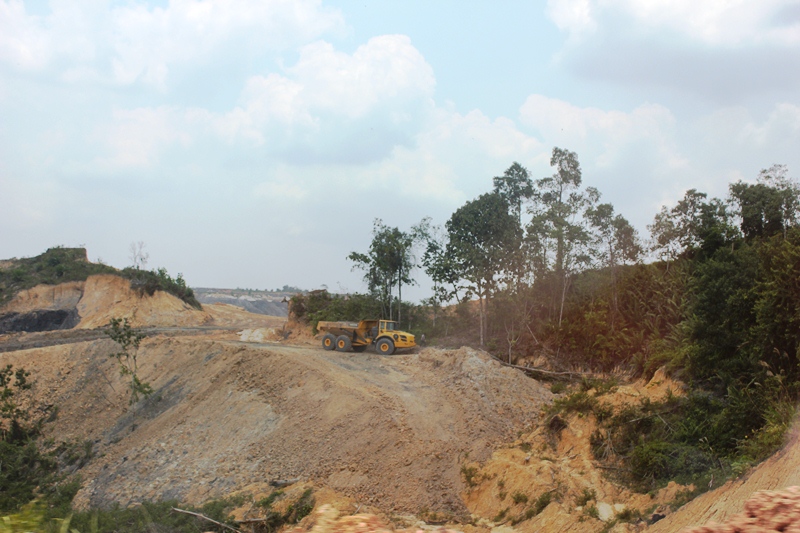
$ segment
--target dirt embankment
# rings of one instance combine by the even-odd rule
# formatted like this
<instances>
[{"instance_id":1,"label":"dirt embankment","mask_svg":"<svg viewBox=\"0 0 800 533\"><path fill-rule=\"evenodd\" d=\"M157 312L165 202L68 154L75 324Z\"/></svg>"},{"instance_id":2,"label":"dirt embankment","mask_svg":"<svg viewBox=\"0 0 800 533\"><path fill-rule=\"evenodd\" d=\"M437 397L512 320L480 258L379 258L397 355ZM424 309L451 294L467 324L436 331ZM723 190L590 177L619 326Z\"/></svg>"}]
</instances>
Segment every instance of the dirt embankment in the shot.
<instances>
[{"instance_id":1,"label":"dirt embankment","mask_svg":"<svg viewBox=\"0 0 800 533\"><path fill-rule=\"evenodd\" d=\"M489 359L485 354L468 349L453 351L424 350L420 353L387 357L371 354L326 352L318 348L250 344L193 337L174 338L152 337L144 341L138 357L140 375L157 390L152 397L128 411L126 388L109 356L116 345L106 340L1 354L3 362L26 367L36 380L30 399L35 406L58 405L57 420L45 426L45 433L57 440L91 440L96 457L81 471L85 483L75 502L79 505L131 504L146 499L179 498L196 504L250 484L275 479L313 480L367 504L372 503L386 510L417 512L424 509L462 515L466 510L459 496L463 487L460 470L465 459L488 459L495 446L536 423L542 406L550 401L550 393L542 385Z\"/></svg>"}]
</instances>

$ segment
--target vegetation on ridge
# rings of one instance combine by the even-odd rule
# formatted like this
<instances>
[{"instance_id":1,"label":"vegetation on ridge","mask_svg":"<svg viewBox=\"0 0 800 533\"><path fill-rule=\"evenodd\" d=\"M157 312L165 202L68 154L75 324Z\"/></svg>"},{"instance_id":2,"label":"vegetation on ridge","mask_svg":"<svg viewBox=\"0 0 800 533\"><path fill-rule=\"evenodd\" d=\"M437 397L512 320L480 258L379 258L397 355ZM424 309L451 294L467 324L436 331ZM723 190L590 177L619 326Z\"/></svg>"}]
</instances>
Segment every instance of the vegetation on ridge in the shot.
<instances>
[{"instance_id":1,"label":"vegetation on ridge","mask_svg":"<svg viewBox=\"0 0 800 533\"><path fill-rule=\"evenodd\" d=\"M173 279L164 268L151 271L133 267L127 267L121 270L101 263L88 262L85 248L76 248L54 247L35 257L10 260L11 264L8 268L0 268L0 306L11 300L18 291L29 289L41 284L52 285L73 281L85 281L89 276L97 274L114 274L130 280L132 289L136 290L141 294L153 295L157 290L165 291L179 298L193 307L200 309L201 305L196 299L192 290L187 285L181 274Z\"/></svg>"}]
</instances>

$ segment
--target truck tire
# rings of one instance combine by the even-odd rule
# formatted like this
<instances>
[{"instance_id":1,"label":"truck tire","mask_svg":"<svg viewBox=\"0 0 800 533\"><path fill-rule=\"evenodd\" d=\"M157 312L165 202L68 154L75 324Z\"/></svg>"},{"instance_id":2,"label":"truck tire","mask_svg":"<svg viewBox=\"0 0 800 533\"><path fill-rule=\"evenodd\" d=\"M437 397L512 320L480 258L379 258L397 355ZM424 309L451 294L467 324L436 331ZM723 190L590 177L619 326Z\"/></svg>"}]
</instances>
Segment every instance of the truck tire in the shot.
<instances>
[{"instance_id":1,"label":"truck tire","mask_svg":"<svg viewBox=\"0 0 800 533\"><path fill-rule=\"evenodd\" d=\"M388 338L382 338L377 341L376 346L376 351L383 355L392 355L395 350L395 346L392 340Z\"/></svg>"},{"instance_id":2,"label":"truck tire","mask_svg":"<svg viewBox=\"0 0 800 533\"><path fill-rule=\"evenodd\" d=\"M350 351L352 347L352 343L349 337L344 335L340 335L340 336L336 338L336 350L341 352L345 352Z\"/></svg>"},{"instance_id":3,"label":"truck tire","mask_svg":"<svg viewBox=\"0 0 800 533\"><path fill-rule=\"evenodd\" d=\"M336 346L336 339L334 335L328 333L323 336L322 341L322 345L325 350L334 350Z\"/></svg>"}]
</instances>

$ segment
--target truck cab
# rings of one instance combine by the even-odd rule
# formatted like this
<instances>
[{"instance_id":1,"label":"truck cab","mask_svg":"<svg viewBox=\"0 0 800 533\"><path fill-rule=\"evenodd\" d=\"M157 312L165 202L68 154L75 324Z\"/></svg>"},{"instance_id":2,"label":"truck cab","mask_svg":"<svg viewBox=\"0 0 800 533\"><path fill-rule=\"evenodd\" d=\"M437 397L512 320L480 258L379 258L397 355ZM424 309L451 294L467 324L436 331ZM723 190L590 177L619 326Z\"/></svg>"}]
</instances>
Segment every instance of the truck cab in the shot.
<instances>
[{"instance_id":1,"label":"truck cab","mask_svg":"<svg viewBox=\"0 0 800 533\"><path fill-rule=\"evenodd\" d=\"M378 320L376 326L372 327L370 333L374 333L371 337L371 341L375 346L377 352L383 354L389 355L397 349L410 348L416 346L414 335L404 331L398 330L396 322L388 320Z\"/></svg>"}]
</instances>

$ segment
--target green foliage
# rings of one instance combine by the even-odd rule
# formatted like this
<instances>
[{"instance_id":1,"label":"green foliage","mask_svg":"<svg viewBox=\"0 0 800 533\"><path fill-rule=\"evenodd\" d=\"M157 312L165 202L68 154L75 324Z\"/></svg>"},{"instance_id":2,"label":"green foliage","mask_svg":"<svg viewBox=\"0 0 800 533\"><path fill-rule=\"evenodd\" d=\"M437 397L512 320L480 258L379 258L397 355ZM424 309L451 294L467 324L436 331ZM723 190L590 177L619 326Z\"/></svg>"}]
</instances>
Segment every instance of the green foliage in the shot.
<instances>
[{"instance_id":1,"label":"green foliage","mask_svg":"<svg viewBox=\"0 0 800 533\"><path fill-rule=\"evenodd\" d=\"M379 219L374 220L373 239L367 254L353 252L348 255L348 259L356 264L353 268L361 268L365 273L364 278L371 293L379 298L383 307L382 316L387 316L391 320L394 316L393 296L395 284L398 288L398 300L402 300L402 286L416 283L410 276L411 270L416 266L412 252L415 239L414 233L408 233L387 226ZM398 321L401 321L401 308L398 308Z\"/></svg>"},{"instance_id":2,"label":"green foliage","mask_svg":"<svg viewBox=\"0 0 800 533\"><path fill-rule=\"evenodd\" d=\"M519 491L517 491L512 494L512 500L515 504L526 503L528 502L528 497L526 494Z\"/></svg>"},{"instance_id":3,"label":"green foliage","mask_svg":"<svg viewBox=\"0 0 800 533\"><path fill-rule=\"evenodd\" d=\"M12 440L6 439L0 440L0 463L2 467L0 471L0 513L13 512L34 499L37 491L50 486L57 481L57 463L54 457L41 451L32 437L25 434L25 438Z\"/></svg>"},{"instance_id":4,"label":"green foliage","mask_svg":"<svg viewBox=\"0 0 800 533\"><path fill-rule=\"evenodd\" d=\"M596 493L594 489L584 488L581 493L576 499L576 506L582 507L589 503L589 501L596 500Z\"/></svg>"},{"instance_id":5,"label":"green foliage","mask_svg":"<svg viewBox=\"0 0 800 533\"><path fill-rule=\"evenodd\" d=\"M40 284L54 285L71 281L84 281L89 275L108 273L113 274L118 272L112 267L88 262L85 248L73 248L55 247L49 249L41 255L31 258L15 259L13 267L6 269L0 269L0 306L9 301L15 294L21 290L29 289Z\"/></svg>"},{"instance_id":6,"label":"green foliage","mask_svg":"<svg viewBox=\"0 0 800 533\"><path fill-rule=\"evenodd\" d=\"M462 465L460 470L462 475L468 487L473 487L477 486L478 482L478 467L472 466Z\"/></svg>"},{"instance_id":7,"label":"green foliage","mask_svg":"<svg viewBox=\"0 0 800 533\"><path fill-rule=\"evenodd\" d=\"M171 278L164 268L153 271L142 270L131 267L126 268L120 271L108 265L88 262L85 248L76 248L54 247L40 255L32 258L14 259L12 268L0 269L0 306L11 300L14 295L21 290L29 289L39 284L54 285L71 281L85 281L89 276L97 274L115 274L131 280L131 287L143 294L152 295L157 290L169 292L198 309L202 308L180 273L175 279Z\"/></svg>"},{"instance_id":8,"label":"green foliage","mask_svg":"<svg viewBox=\"0 0 800 533\"><path fill-rule=\"evenodd\" d=\"M209 501L201 507L185 506L174 500L158 502L143 502L140 506L125 508L116 505L106 509L96 509L85 511L73 512L70 521L70 530L74 529L82 533L138 533L142 531L170 531L178 533L197 533L197 531L214 531L220 533L230 531L198 517L171 511L175 507L198 513L235 528L236 524L229 514L238 503L231 499ZM59 523L52 520L45 531L55 533L58 529Z\"/></svg>"},{"instance_id":9,"label":"green foliage","mask_svg":"<svg viewBox=\"0 0 800 533\"><path fill-rule=\"evenodd\" d=\"M175 279L170 276L165 268L159 268L153 271L143 270L131 267L127 267L121 271L121 275L131 281L131 288L136 291L141 295L146 295L151 296L158 290L169 293L179 298L191 306L197 309L203 308L200 303L196 298L192 289L188 287L180 272Z\"/></svg>"},{"instance_id":10,"label":"green foliage","mask_svg":"<svg viewBox=\"0 0 800 533\"><path fill-rule=\"evenodd\" d=\"M271 493L266 497L258 501L255 505L264 509L269 509L274 502L283 495L283 490L276 490Z\"/></svg>"},{"instance_id":11,"label":"green foliage","mask_svg":"<svg viewBox=\"0 0 800 533\"><path fill-rule=\"evenodd\" d=\"M132 405L138 401L140 396L147 397L154 391L149 383L141 381L138 375L138 366L137 361L139 345L144 336L132 328L127 319L111 318L109 328L104 331L109 337L119 345L120 350L109 355L117 360L121 375L129 378L130 397L128 404Z\"/></svg>"},{"instance_id":12,"label":"green foliage","mask_svg":"<svg viewBox=\"0 0 800 533\"><path fill-rule=\"evenodd\" d=\"M535 502L533 507L534 515L540 514L552 501L555 493L551 490L543 493L537 498Z\"/></svg>"},{"instance_id":13,"label":"green foliage","mask_svg":"<svg viewBox=\"0 0 800 533\"><path fill-rule=\"evenodd\" d=\"M45 520L45 509L43 504L39 501L33 501L21 507L17 512L4 516L0 517L0 533L24 533L41 531L41 527Z\"/></svg>"},{"instance_id":14,"label":"green foliage","mask_svg":"<svg viewBox=\"0 0 800 533\"><path fill-rule=\"evenodd\" d=\"M357 294L344 296L332 294L325 290L320 290L293 296L289 303L289 312L294 318L305 321L310 324L316 331L316 326L319 321L357 321L365 319L385 318L382 314L382 306L380 300L375 295L365 295Z\"/></svg>"},{"instance_id":15,"label":"green foliage","mask_svg":"<svg viewBox=\"0 0 800 533\"><path fill-rule=\"evenodd\" d=\"M21 367L15 370L12 364L7 364L5 368L0 368L0 419L10 420L12 425L22 419L27 418L28 414L26 410L20 408L15 401L16 394L20 391L30 389L32 385L27 379L31 374ZM0 430L5 436L5 430L1 429Z\"/></svg>"},{"instance_id":16,"label":"green foliage","mask_svg":"<svg viewBox=\"0 0 800 533\"><path fill-rule=\"evenodd\" d=\"M313 489L308 488L301 494L299 498L286 507L286 510L282 513L272 510L272 504L285 496L282 490L274 491L267 497L255 504L266 511L266 516L261 528L267 531L276 531L288 524L295 524L312 512L315 502L313 495Z\"/></svg>"},{"instance_id":17,"label":"green foliage","mask_svg":"<svg viewBox=\"0 0 800 533\"><path fill-rule=\"evenodd\" d=\"M518 219L509 213L507 201L497 193L483 195L459 208L451 217L446 224L448 239L445 255L455 278L466 283L465 289L468 295L477 295L479 302L480 323L479 328L481 346L484 344L487 328L487 318L486 301L495 291L502 275L514 277L519 274L521 256L520 251L522 232Z\"/></svg>"},{"instance_id":18,"label":"green foliage","mask_svg":"<svg viewBox=\"0 0 800 533\"><path fill-rule=\"evenodd\" d=\"M561 412L568 413L572 412L583 413L588 413L594 410L597 404L596 398L583 391L577 391L563 398L559 398L554 401L552 408L554 412Z\"/></svg>"}]
</instances>

